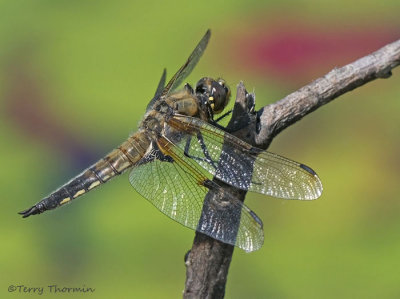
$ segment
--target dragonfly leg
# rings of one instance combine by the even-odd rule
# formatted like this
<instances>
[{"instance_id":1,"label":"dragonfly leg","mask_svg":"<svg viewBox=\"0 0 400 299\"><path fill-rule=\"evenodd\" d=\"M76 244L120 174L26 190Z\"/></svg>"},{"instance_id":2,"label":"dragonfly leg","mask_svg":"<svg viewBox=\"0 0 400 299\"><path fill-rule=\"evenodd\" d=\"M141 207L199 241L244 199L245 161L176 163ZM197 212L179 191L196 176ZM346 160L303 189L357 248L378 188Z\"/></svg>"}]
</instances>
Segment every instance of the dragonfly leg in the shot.
<instances>
[{"instance_id":1,"label":"dragonfly leg","mask_svg":"<svg viewBox=\"0 0 400 299\"><path fill-rule=\"evenodd\" d=\"M197 135L197 139L199 140L200 146L203 152L205 158L197 157L189 154L191 141L192 141L192 137L189 137L186 142L184 151L184 155L195 160L200 161L206 162L211 165L216 169L217 169L217 166L216 161L213 161L207 149L207 147L202 136L200 132L198 132Z\"/></svg>"},{"instance_id":2,"label":"dragonfly leg","mask_svg":"<svg viewBox=\"0 0 400 299\"><path fill-rule=\"evenodd\" d=\"M217 123L219 122L226 117L231 114L233 110L231 109L219 117L215 120L212 121L216 123Z\"/></svg>"}]
</instances>

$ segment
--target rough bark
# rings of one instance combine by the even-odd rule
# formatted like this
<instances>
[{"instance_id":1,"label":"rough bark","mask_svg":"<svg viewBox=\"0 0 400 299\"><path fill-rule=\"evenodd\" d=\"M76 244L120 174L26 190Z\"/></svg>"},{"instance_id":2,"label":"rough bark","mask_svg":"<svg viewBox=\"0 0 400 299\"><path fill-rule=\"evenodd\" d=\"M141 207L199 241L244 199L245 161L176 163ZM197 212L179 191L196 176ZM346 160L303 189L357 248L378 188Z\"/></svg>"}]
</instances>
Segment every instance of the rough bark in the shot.
<instances>
[{"instance_id":1,"label":"rough bark","mask_svg":"<svg viewBox=\"0 0 400 299\"><path fill-rule=\"evenodd\" d=\"M253 103L254 95L246 93L243 83L239 84L235 105L232 118L227 128L233 134L251 144L264 149L268 147L274 137L283 130L318 108L343 94L378 78L388 78L392 75L391 70L400 64L400 39L375 52L340 68L335 68L324 76L301 88L275 103L265 106L255 113ZM191 250L186 254L185 261L187 271L184 298L224 298L225 288L229 268L234 248L197 232ZM235 194L239 200L244 200L245 193L236 191Z\"/></svg>"}]
</instances>

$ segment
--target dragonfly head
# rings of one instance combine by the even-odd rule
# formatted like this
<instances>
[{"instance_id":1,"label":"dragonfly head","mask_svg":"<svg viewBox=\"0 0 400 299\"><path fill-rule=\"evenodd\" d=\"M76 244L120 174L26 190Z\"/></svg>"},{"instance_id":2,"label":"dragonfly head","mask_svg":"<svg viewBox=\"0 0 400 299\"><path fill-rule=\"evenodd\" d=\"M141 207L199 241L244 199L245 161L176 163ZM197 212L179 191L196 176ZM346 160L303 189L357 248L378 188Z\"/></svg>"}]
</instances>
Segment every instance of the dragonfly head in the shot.
<instances>
[{"instance_id":1,"label":"dragonfly head","mask_svg":"<svg viewBox=\"0 0 400 299\"><path fill-rule=\"evenodd\" d=\"M230 99L230 95L231 93L229 88L223 79L219 78L216 80L208 77L204 77L197 82L196 87L196 94L201 94L207 97L207 106L211 108L213 114L217 114L222 112L227 105Z\"/></svg>"}]
</instances>

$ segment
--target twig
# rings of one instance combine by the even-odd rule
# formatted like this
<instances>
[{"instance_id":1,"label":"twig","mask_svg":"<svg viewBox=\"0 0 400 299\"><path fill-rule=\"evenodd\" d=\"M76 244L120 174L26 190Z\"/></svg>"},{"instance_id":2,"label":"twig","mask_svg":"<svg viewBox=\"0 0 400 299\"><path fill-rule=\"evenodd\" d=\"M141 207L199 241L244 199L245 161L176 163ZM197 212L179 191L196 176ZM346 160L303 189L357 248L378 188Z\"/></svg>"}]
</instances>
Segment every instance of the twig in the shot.
<instances>
[{"instance_id":1,"label":"twig","mask_svg":"<svg viewBox=\"0 0 400 299\"><path fill-rule=\"evenodd\" d=\"M251 144L264 149L268 147L274 137L283 130L318 108L343 94L378 78L387 78L391 76L391 70L400 64L400 39L373 53L343 67L334 69L324 76L303 87L275 103L264 107L257 113L250 110L252 95L246 95L245 86L241 82L238 87L238 91L232 118L227 128L240 138ZM225 293L225 286L233 251L233 247L196 232L192 249L188 253L185 258L187 270L187 275L184 294L184 298L223 298ZM238 199L244 200L245 193L236 190L235 194ZM242 127L245 122L245 127L239 131L234 130L238 127Z\"/></svg>"}]
</instances>

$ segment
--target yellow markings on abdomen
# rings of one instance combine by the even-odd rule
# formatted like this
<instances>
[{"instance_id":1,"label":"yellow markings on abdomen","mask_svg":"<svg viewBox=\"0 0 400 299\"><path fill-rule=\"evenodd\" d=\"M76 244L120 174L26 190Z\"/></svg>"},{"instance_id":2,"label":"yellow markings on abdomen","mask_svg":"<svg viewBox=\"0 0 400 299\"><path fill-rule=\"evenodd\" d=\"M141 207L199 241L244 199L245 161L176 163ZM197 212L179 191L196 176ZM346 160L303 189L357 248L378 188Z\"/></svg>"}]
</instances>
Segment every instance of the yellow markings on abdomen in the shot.
<instances>
[{"instance_id":1,"label":"yellow markings on abdomen","mask_svg":"<svg viewBox=\"0 0 400 299\"><path fill-rule=\"evenodd\" d=\"M92 183L88 188L88 190L90 190L101 184L100 181L96 181Z\"/></svg>"},{"instance_id":2,"label":"yellow markings on abdomen","mask_svg":"<svg viewBox=\"0 0 400 299\"><path fill-rule=\"evenodd\" d=\"M84 189L77 191L73 196L73 198L75 198L85 193L86 192L85 189Z\"/></svg>"},{"instance_id":3,"label":"yellow markings on abdomen","mask_svg":"<svg viewBox=\"0 0 400 299\"><path fill-rule=\"evenodd\" d=\"M70 197L63 199L60 203L60 205L62 205L70 201L72 199Z\"/></svg>"}]
</instances>

